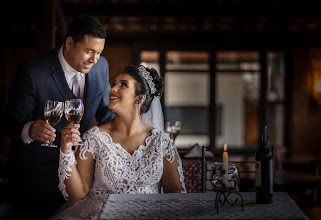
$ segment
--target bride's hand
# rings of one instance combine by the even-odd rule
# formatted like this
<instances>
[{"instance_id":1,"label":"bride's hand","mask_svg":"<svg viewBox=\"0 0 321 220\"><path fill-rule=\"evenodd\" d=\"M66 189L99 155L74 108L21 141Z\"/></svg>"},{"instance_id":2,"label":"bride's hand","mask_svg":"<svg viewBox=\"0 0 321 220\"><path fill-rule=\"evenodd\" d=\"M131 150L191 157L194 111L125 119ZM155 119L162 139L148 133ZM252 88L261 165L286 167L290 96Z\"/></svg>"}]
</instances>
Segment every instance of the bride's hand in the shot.
<instances>
[{"instance_id":1,"label":"bride's hand","mask_svg":"<svg viewBox=\"0 0 321 220\"><path fill-rule=\"evenodd\" d=\"M78 124L69 124L63 128L61 132L61 151L66 154L70 153L72 150L72 146L74 142L78 142L81 141L79 129L80 125Z\"/></svg>"}]
</instances>

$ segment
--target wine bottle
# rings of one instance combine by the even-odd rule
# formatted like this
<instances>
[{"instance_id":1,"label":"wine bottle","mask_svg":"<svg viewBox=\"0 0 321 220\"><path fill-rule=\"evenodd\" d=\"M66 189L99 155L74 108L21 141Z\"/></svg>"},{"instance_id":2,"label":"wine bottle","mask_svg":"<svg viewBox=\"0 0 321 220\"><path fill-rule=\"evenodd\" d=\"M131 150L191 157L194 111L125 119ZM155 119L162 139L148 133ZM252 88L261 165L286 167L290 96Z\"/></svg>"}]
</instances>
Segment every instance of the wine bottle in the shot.
<instances>
[{"instance_id":1,"label":"wine bottle","mask_svg":"<svg viewBox=\"0 0 321 220\"><path fill-rule=\"evenodd\" d=\"M267 143L267 127L266 124L263 128L261 139L260 147L258 149L256 153L255 168L255 175L256 197L256 203L261 204L268 204L272 202L273 188L273 156L271 150L268 148Z\"/></svg>"}]
</instances>

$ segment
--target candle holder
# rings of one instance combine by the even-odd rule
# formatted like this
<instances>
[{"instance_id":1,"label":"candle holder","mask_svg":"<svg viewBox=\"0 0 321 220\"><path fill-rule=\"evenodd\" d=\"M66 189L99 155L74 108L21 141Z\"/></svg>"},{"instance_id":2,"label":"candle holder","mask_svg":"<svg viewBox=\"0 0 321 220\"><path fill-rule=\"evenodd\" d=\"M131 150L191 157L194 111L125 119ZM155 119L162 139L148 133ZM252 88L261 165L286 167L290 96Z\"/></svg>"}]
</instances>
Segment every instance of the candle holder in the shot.
<instances>
[{"instance_id":1,"label":"candle holder","mask_svg":"<svg viewBox=\"0 0 321 220\"><path fill-rule=\"evenodd\" d=\"M243 198L239 192L217 192L215 199L215 207L217 215L219 212L219 203L222 206L226 203L230 205L235 205L240 197L241 201L241 210L244 211L244 205ZM228 197L233 194L236 194L236 197L234 197L234 200L229 199Z\"/></svg>"},{"instance_id":2,"label":"candle holder","mask_svg":"<svg viewBox=\"0 0 321 220\"><path fill-rule=\"evenodd\" d=\"M238 170L235 164L233 163L228 163L228 186L224 183L224 179L223 177L225 173L225 170L223 170L223 163L221 162L214 162L214 166L212 167L211 176L211 184L214 191L219 192L237 192L239 191L239 187L240 179Z\"/></svg>"},{"instance_id":3,"label":"candle holder","mask_svg":"<svg viewBox=\"0 0 321 220\"><path fill-rule=\"evenodd\" d=\"M223 206L225 204L234 205L237 203L238 199L241 199L242 211L244 210L243 203L243 199L240 193L238 193L240 180L238 169L234 163L228 163L228 182L227 187L224 181L225 170L223 170L223 163L221 162L214 162L214 166L212 167L211 178L211 183L213 190L217 192L216 194L215 201L215 208L218 214L219 210L219 205ZM229 196L233 194L236 194L235 200L233 200L229 199Z\"/></svg>"}]
</instances>

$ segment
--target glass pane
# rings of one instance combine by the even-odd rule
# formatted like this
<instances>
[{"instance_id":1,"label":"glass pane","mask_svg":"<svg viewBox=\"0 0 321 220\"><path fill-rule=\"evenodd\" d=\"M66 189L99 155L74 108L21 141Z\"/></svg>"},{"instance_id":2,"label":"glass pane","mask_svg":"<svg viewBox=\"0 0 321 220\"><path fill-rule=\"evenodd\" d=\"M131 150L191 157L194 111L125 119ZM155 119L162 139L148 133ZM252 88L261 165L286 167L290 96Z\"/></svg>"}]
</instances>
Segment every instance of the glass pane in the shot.
<instances>
[{"instance_id":1,"label":"glass pane","mask_svg":"<svg viewBox=\"0 0 321 220\"><path fill-rule=\"evenodd\" d=\"M185 70L191 70L208 71L209 69L209 65L208 60L209 62L209 56L207 52L198 52L174 51L170 51L166 53L166 69L169 70L180 70L178 71Z\"/></svg>"},{"instance_id":2,"label":"glass pane","mask_svg":"<svg viewBox=\"0 0 321 220\"><path fill-rule=\"evenodd\" d=\"M187 51L168 51L166 54L166 60L165 67L167 71L165 75L164 102L165 106L165 120L168 121L181 120L181 132L175 140L176 146L179 148L188 148L192 146L196 143L207 146L209 145L209 114L210 88L209 61L209 56L207 52L201 52L197 51L193 52Z\"/></svg>"},{"instance_id":3,"label":"glass pane","mask_svg":"<svg viewBox=\"0 0 321 220\"><path fill-rule=\"evenodd\" d=\"M181 121L182 125L181 127L181 131L175 141L177 148L189 148L197 143L200 145L209 146L209 130L208 126L209 116L208 107L167 107L165 117L167 121L173 121L177 120Z\"/></svg>"},{"instance_id":4,"label":"glass pane","mask_svg":"<svg viewBox=\"0 0 321 220\"><path fill-rule=\"evenodd\" d=\"M277 104L273 105L273 104L268 107L267 112L268 118L267 116L268 134L269 137L268 144L270 146L274 145L276 147L283 147L284 131L284 105L282 104Z\"/></svg>"},{"instance_id":5,"label":"glass pane","mask_svg":"<svg viewBox=\"0 0 321 220\"><path fill-rule=\"evenodd\" d=\"M157 51L142 51L140 54L141 65L147 66L147 67L156 69L156 70L160 75L159 60L159 52Z\"/></svg>"},{"instance_id":6,"label":"glass pane","mask_svg":"<svg viewBox=\"0 0 321 220\"><path fill-rule=\"evenodd\" d=\"M206 107L167 107L166 110L166 116L165 116L167 121L173 121L177 120L182 121L181 135L182 134L207 134L209 133L208 122L209 117L208 112L208 108Z\"/></svg>"},{"instance_id":7,"label":"glass pane","mask_svg":"<svg viewBox=\"0 0 321 220\"><path fill-rule=\"evenodd\" d=\"M284 54L280 52L275 53L271 52L267 55L268 60L267 63L268 85L267 83L268 88L267 93L268 101L279 101L284 99L284 88L285 67Z\"/></svg>"},{"instance_id":8,"label":"glass pane","mask_svg":"<svg viewBox=\"0 0 321 220\"><path fill-rule=\"evenodd\" d=\"M221 135L217 136L216 140L217 142L217 146L222 146L226 143L231 146L243 146L244 140L243 133L244 135L244 117L243 88L243 84L242 75L238 74L217 73L216 80L217 91L216 96L216 101L221 107L221 115L219 115L221 123Z\"/></svg>"},{"instance_id":9,"label":"glass pane","mask_svg":"<svg viewBox=\"0 0 321 220\"><path fill-rule=\"evenodd\" d=\"M152 62L154 63L159 61L159 52L157 51L142 51L140 54L140 58L142 62Z\"/></svg>"},{"instance_id":10,"label":"glass pane","mask_svg":"<svg viewBox=\"0 0 321 220\"><path fill-rule=\"evenodd\" d=\"M281 52L269 52L267 55L267 71L268 75L267 90L267 122L269 134L269 145L279 147L277 146L283 147L284 139L284 93L285 71L285 65L284 54Z\"/></svg>"},{"instance_id":11,"label":"glass pane","mask_svg":"<svg viewBox=\"0 0 321 220\"><path fill-rule=\"evenodd\" d=\"M199 73L172 72L166 72L165 79L165 88L164 92L165 104L167 107L176 106L208 106L210 98L209 99L210 90L209 85L210 87L210 77L208 73L199 72Z\"/></svg>"},{"instance_id":12,"label":"glass pane","mask_svg":"<svg viewBox=\"0 0 321 220\"><path fill-rule=\"evenodd\" d=\"M243 71L258 71L260 70L260 66L259 63L255 62L230 62L228 63L217 63L216 65L216 69L220 71L236 71L240 70Z\"/></svg>"},{"instance_id":13,"label":"glass pane","mask_svg":"<svg viewBox=\"0 0 321 220\"><path fill-rule=\"evenodd\" d=\"M218 62L233 62L238 61L236 62L244 61L250 62L248 61L257 62L259 61L259 53L255 52L249 52L231 51L221 51L223 52L218 52L216 56Z\"/></svg>"},{"instance_id":14,"label":"glass pane","mask_svg":"<svg viewBox=\"0 0 321 220\"><path fill-rule=\"evenodd\" d=\"M260 82L260 75L259 52L241 52L233 51L231 52L218 52L216 58L216 98L217 120L216 148L222 148L225 142L232 148L240 148L248 146L256 146L258 139L258 118Z\"/></svg>"}]
</instances>

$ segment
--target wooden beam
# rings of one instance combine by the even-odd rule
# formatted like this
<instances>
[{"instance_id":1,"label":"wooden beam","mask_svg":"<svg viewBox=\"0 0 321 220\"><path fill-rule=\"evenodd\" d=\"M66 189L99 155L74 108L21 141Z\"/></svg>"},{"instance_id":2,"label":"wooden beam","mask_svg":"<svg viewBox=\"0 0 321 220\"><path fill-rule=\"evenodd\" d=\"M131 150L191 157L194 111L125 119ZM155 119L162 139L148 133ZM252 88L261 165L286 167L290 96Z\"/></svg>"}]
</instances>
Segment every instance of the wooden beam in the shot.
<instances>
[{"instance_id":1,"label":"wooden beam","mask_svg":"<svg viewBox=\"0 0 321 220\"><path fill-rule=\"evenodd\" d=\"M251 17L265 16L272 17L298 17L313 16L320 17L318 2L306 0L305 2L292 0L294 1L254 1L232 2L225 2L199 1L183 3L184 2L161 2L153 2L133 3L114 3L105 1L93 2L64 2L63 7L66 15L75 16L81 14L81 13L99 16L172 16L177 17L184 16L189 17L193 16L202 17L236 17L234 16Z\"/></svg>"}]
</instances>

